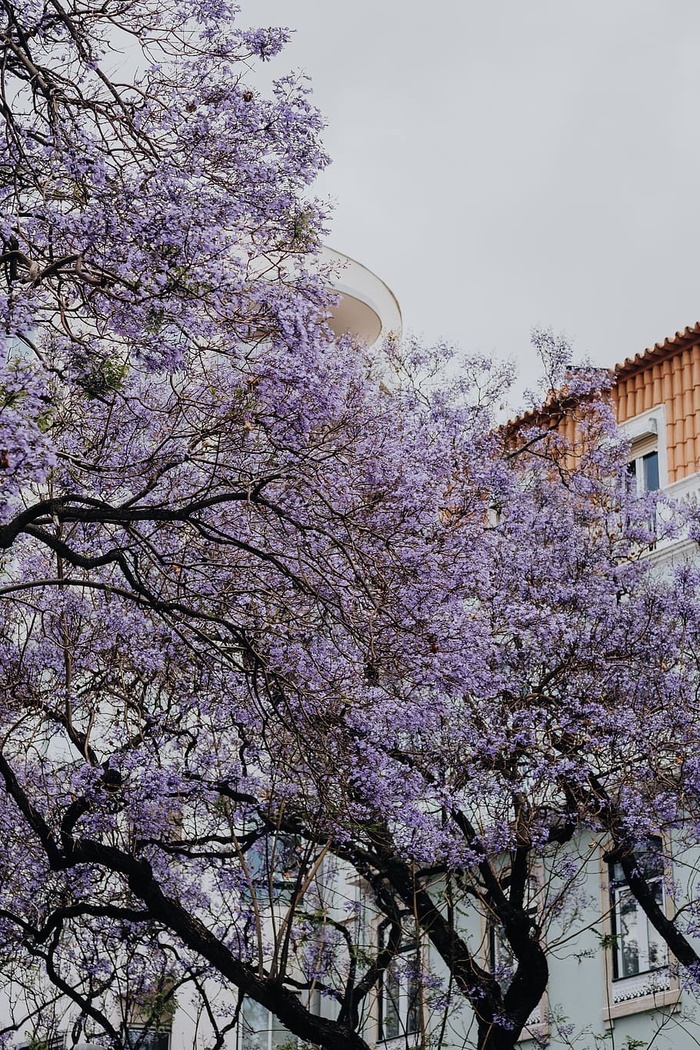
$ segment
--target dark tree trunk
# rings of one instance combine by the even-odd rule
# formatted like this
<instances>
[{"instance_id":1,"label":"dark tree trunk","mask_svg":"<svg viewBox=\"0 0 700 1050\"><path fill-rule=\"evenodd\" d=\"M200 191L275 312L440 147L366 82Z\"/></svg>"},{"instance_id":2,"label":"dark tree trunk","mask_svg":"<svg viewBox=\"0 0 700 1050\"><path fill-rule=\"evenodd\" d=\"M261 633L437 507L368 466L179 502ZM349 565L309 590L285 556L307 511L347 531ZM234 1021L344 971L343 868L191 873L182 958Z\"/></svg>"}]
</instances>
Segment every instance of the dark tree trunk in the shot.
<instances>
[{"instance_id":1,"label":"dark tree trunk","mask_svg":"<svg viewBox=\"0 0 700 1050\"><path fill-rule=\"evenodd\" d=\"M479 1023L477 1050L515 1050L521 1029L515 1028L505 1028L499 1025Z\"/></svg>"}]
</instances>

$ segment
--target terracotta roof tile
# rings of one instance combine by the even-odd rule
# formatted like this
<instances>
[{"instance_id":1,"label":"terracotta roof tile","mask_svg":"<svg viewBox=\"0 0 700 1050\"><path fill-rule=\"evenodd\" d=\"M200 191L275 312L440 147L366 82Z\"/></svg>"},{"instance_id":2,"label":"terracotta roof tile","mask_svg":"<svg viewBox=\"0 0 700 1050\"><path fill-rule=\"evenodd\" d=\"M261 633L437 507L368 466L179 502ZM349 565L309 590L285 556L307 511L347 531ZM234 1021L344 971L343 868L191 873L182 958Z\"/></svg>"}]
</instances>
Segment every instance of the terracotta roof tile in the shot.
<instances>
[{"instance_id":1,"label":"terracotta roof tile","mask_svg":"<svg viewBox=\"0 0 700 1050\"><path fill-rule=\"evenodd\" d=\"M617 396L619 417L621 421L631 418L661 401L669 402L693 385L700 385L700 359L688 351L695 345L700 344L700 320L694 324L616 365L613 369L595 369L601 372L610 371L618 390ZM539 409L530 409L503 425L506 431L530 425L543 424L547 418L554 419L562 410L573 405L569 398L555 395ZM681 369L671 364L670 359L685 350L689 352L682 364L685 375L681 376ZM654 365L651 383L645 381L639 373L650 365ZM682 415L680 404L678 414Z\"/></svg>"},{"instance_id":2,"label":"terracotta roof tile","mask_svg":"<svg viewBox=\"0 0 700 1050\"><path fill-rule=\"evenodd\" d=\"M614 372L618 379L633 373L638 369L654 361L675 353L700 342L700 322L696 322L693 326L686 327L683 331L679 331L673 336L669 337L662 342L658 342L651 347L615 366Z\"/></svg>"}]
</instances>

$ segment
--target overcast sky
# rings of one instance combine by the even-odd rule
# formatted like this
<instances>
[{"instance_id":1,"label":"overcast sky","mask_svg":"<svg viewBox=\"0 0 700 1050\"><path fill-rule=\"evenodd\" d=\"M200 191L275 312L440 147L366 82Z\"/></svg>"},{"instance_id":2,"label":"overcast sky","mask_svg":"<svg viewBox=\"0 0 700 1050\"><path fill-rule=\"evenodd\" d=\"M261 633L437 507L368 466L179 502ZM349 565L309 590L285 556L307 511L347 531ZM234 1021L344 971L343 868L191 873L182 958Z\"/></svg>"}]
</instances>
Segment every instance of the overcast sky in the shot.
<instances>
[{"instance_id":1,"label":"overcast sky","mask_svg":"<svg viewBox=\"0 0 700 1050\"><path fill-rule=\"evenodd\" d=\"M519 359L529 381L534 367L528 339L533 325L550 326L572 339L576 355L609 366L700 319L700 2L692 0L401 0L243 0L246 23L286 25L296 30L292 43L275 63L275 71L304 70L313 81L315 101L327 119L326 143L334 163L318 184L319 193L336 201L330 245L364 262L388 283L400 301L406 326L428 340L447 339L466 350Z\"/></svg>"}]
</instances>

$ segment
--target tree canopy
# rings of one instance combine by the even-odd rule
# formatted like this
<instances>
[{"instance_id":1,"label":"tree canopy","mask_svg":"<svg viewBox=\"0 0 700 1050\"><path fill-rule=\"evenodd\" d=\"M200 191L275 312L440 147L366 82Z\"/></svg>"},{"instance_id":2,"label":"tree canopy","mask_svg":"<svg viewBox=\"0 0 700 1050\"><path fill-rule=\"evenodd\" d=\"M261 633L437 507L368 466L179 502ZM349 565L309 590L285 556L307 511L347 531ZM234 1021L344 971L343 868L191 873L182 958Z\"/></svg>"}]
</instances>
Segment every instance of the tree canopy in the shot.
<instances>
[{"instance_id":1,"label":"tree canopy","mask_svg":"<svg viewBox=\"0 0 700 1050\"><path fill-rule=\"evenodd\" d=\"M281 50L284 31L238 29L236 9L222 0L3 1L2 360L0 367L0 682L1 966L17 995L8 1030L47 1026L65 999L74 1005L75 1033L103 1031L115 1046L125 1043L120 1021L136 1009L154 1025L185 993L196 998L220 1047L247 997L271 1011L293 1034L330 1050L365 1050L371 1006L410 929L431 944L439 969L415 974L434 1003L462 999L473 1008L479 1048L512 1047L547 986L551 950L546 919L533 913L528 889L536 866L545 864L552 922L575 900L579 844L589 835L623 866L630 887L682 964L696 968L693 908L672 922L660 913L635 852L650 833L697 834L699 573L691 563L656 577L640 554L677 522L625 492L625 450L614 434L604 378L560 369L562 347L542 337L564 397L517 431L495 425L505 374L479 359L443 375L446 354L392 346L374 352L332 334L326 323L331 303L317 254L326 216L306 189L326 160L305 86L285 76L262 98L249 67ZM505 982L463 925L471 913L496 926L513 960ZM370 940L355 921L361 898L369 901L381 937ZM579 444L565 444L557 420L574 412Z\"/></svg>"}]
</instances>

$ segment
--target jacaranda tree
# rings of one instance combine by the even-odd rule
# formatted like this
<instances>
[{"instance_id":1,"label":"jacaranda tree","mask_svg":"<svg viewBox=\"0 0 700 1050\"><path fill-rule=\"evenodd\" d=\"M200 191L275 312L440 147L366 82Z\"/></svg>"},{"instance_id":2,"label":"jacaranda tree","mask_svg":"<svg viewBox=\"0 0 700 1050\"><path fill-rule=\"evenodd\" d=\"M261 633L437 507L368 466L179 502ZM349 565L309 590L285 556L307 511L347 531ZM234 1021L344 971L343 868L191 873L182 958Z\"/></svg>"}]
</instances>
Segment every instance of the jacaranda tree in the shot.
<instances>
[{"instance_id":1,"label":"jacaranda tree","mask_svg":"<svg viewBox=\"0 0 700 1050\"><path fill-rule=\"evenodd\" d=\"M496 428L491 413L504 377L475 361L448 383L435 376L435 355L390 347L377 358L327 329L328 299L316 255L325 217L306 189L324 162L318 117L299 83L284 77L262 98L250 68L281 50L283 31L237 29L237 10L224 0L0 0L2 44L0 471L0 829L0 964L8 992L5 1031L46 1035L68 1002L74 1040L90 1036L123 1047L129 1026L158 1027L180 1002L204 1018L209 1046L220 1047L249 1002L268 1010L294 1035L329 1050L365 1050L372 1040L378 995L390 979L420 988L416 1041L439 1043L460 1000L473 1011L471 1045L511 1048L547 986L553 939L531 890L535 871L545 871L550 919L574 905L582 842L600 843L623 867L633 893L683 965L696 967L691 906L675 921L662 914L639 861L640 842L661 829L694 836L697 817L699 582L694 567L654 578L641 555L652 541L649 506L634 504L624 492L624 456L610 423L604 382L581 371L564 377L564 395L519 428ZM504 945L498 961L473 932L474 917ZM559 422L575 413L577 443L564 443ZM401 971L402 948L409 940L422 948ZM677 527L667 510L656 529Z\"/></svg>"}]
</instances>

